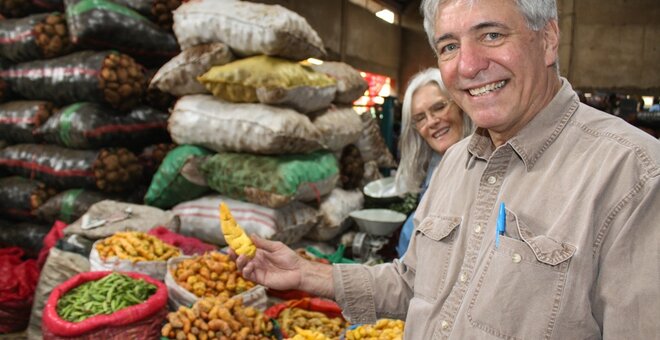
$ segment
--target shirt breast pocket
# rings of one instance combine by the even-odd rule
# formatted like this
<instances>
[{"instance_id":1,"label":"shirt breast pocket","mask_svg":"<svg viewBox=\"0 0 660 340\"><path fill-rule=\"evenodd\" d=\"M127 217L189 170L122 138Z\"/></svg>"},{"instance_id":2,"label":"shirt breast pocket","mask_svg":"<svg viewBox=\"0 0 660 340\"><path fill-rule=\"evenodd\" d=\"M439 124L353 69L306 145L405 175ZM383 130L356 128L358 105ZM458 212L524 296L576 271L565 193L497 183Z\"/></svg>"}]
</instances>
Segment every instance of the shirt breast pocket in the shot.
<instances>
[{"instance_id":1,"label":"shirt breast pocket","mask_svg":"<svg viewBox=\"0 0 660 340\"><path fill-rule=\"evenodd\" d=\"M444 286L447 275L451 255L461 221L461 217L451 217L427 216L415 231L416 247L415 247L417 262L414 284L414 292L415 296L431 302L436 301Z\"/></svg>"},{"instance_id":2,"label":"shirt breast pocket","mask_svg":"<svg viewBox=\"0 0 660 340\"><path fill-rule=\"evenodd\" d=\"M467 315L471 325L499 338L514 339L545 339L551 336L566 282L567 273L571 259L577 249L573 246L544 235L534 235L521 220L516 219L515 224L519 239L507 236L501 236L498 249L493 245L487 262L478 277L478 284L469 303Z\"/></svg>"}]
</instances>

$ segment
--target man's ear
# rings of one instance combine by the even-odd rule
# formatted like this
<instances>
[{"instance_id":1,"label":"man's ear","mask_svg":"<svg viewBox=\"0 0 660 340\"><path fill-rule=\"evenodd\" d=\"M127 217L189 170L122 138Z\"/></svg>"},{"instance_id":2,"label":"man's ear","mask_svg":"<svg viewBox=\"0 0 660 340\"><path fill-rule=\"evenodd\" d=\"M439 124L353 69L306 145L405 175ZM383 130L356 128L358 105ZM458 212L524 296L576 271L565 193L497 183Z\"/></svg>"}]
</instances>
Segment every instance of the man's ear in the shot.
<instances>
[{"instance_id":1,"label":"man's ear","mask_svg":"<svg viewBox=\"0 0 660 340\"><path fill-rule=\"evenodd\" d=\"M550 66L556 63L558 58L559 40L560 34L557 20L550 20L543 29L543 34L545 53L545 60L546 66Z\"/></svg>"}]
</instances>

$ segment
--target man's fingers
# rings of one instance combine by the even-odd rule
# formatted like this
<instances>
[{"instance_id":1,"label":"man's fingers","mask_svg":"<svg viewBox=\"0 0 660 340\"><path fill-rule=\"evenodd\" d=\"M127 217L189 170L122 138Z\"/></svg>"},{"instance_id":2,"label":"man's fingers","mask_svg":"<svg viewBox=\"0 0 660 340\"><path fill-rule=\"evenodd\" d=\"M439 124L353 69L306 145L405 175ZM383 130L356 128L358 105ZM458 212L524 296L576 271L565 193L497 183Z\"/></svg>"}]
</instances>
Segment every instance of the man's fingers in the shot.
<instances>
[{"instance_id":1,"label":"man's fingers","mask_svg":"<svg viewBox=\"0 0 660 340\"><path fill-rule=\"evenodd\" d=\"M254 242L258 249L262 249L268 252L273 252L277 250L282 247L283 244L280 242L270 241L262 238L254 234L250 236L253 242Z\"/></svg>"}]
</instances>

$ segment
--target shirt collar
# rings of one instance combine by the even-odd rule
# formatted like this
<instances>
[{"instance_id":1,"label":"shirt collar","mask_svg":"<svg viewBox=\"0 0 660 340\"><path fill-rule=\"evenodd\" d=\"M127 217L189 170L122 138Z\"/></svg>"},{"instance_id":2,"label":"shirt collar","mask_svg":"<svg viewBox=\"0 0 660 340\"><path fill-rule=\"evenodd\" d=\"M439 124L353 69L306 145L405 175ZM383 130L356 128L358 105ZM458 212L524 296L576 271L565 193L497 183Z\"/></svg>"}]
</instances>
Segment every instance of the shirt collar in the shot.
<instances>
[{"instance_id":1,"label":"shirt collar","mask_svg":"<svg viewBox=\"0 0 660 340\"><path fill-rule=\"evenodd\" d=\"M556 139L579 106L579 99L568 81L562 76L561 80L562 86L550 103L543 109L515 136L507 142L514 150L523 162L529 172L545 151ZM473 162L477 159L487 160L493 152L494 146L486 130L479 127L472 136L468 148L470 159L468 164Z\"/></svg>"}]
</instances>

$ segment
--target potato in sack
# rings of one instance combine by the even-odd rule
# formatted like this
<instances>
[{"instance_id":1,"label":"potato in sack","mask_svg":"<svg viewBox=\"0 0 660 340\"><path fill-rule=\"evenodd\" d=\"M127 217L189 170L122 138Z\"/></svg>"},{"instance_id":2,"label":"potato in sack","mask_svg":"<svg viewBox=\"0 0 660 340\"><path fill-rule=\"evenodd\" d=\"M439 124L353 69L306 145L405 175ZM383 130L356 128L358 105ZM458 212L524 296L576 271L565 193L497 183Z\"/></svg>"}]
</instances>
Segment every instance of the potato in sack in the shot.
<instances>
[{"instance_id":1,"label":"potato in sack","mask_svg":"<svg viewBox=\"0 0 660 340\"><path fill-rule=\"evenodd\" d=\"M167 260L181 255L180 250L162 241L156 237L143 232L131 231L119 232L107 238L96 241L90 254L91 271L103 271L107 270L139 272L159 280L163 281L167 270Z\"/></svg>"},{"instance_id":2,"label":"potato in sack","mask_svg":"<svg viewBox=\"0 0 660 340\"><path fill-rule=\"evenodd\" d=\"M238 271L235 262L227 255L220 252L209 252L199 256L182 256L168 260L168 269L165 278L165 282L168 288L170 307L175 309L181 306L189 306L200 298L209 297L221 297L228 298L236 296L240 296L245 305L260 308L265 308L266 302L266 292L264 287L245 279Z\"/></svg>"}]
</instances>

